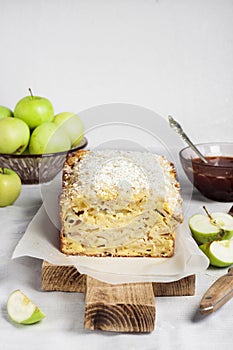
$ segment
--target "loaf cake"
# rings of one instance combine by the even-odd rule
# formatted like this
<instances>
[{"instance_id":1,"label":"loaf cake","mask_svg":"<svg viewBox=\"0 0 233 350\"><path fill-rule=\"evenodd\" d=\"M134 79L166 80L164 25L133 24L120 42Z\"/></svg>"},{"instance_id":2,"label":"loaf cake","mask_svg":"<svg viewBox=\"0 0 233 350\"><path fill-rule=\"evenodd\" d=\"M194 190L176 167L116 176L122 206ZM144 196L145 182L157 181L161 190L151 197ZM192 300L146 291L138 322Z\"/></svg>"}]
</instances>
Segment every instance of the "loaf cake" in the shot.
<instances>
[{"instance_id":1,"label":"loaf cake","mask_svg":"<svg viewBox=\"0 0 233 350\"><path fill-rule=\"evenodd\" d=\"M60 239L60 249L64 254L73 255L125 257L170 257L174 254L175 228L183 221L180 187L177 181L174 166L165 157L148 152L140 152L113 150L101 150L97 151L81 150L76 153L69 154L64 164L63 173L62 192L59 199L61 224Z\"/></svg>"}]
</instances>

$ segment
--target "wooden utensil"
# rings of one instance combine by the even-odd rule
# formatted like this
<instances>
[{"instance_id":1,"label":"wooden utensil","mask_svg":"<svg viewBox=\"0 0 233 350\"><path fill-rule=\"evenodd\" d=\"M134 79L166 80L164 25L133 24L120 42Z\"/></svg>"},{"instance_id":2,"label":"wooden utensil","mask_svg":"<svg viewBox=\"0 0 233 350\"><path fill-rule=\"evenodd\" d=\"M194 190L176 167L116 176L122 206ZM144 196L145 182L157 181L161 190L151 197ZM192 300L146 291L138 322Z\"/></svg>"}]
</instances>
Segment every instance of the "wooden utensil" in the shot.
<instances>
[{"instance_id":1,"label":"wooden utensil","mask_svg":"<svg viewBox=\"0 0 233 350\"><path fill-rule=\"evenodd\" d=\"M233 216L233 206L232 206L228 213L229 214L232 216Z\"/></svg>"},{"instance_id":2,"label":"wooden utensil","mask_svg":"<svg viewBox=\"0 0 233 350\"><path fill-rule=\"evenodd\" d=\"M229 300L233 297L233 268L229 268L228 273L222 276L216 281L212 285L207 291L204 295L201 301L200 305L200 309L199 309L201 314L209 314L217 310Z\"/></svg>"}]
</instances>

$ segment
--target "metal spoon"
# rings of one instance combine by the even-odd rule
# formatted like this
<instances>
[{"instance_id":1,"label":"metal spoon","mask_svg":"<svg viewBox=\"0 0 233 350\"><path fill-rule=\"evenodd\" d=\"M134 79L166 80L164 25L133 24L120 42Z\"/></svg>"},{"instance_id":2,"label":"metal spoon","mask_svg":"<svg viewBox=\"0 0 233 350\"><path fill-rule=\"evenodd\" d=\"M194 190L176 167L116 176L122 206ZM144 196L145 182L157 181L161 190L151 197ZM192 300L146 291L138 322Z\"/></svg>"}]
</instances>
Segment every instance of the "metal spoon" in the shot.
<instances>
[{"instance_id":1,"label":"metal spoon","mask_svg":"<svg viewBox=\"0 0 233 350\"><path fill-rule=\"evenodd\" d=\"M198 156L204 163L208 163L208 162L205 158L196 147L185 133L182 128L181 125L170 116L168 116L169 123L170 127L172 127L183 139L191 148Z\"/></svg>"}]
</instances>

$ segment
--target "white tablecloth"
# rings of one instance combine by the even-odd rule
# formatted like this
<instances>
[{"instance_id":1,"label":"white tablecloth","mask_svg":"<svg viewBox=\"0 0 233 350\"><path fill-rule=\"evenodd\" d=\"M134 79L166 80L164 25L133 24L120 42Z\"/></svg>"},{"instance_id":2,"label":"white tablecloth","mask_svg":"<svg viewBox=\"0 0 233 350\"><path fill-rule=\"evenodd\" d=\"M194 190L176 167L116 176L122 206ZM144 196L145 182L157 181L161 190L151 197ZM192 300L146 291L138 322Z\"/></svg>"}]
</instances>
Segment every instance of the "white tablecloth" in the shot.
<instances>
[{"instance_id":1,"label":"white tablecloth","mask_svg":"<svg viewBox=\"0 0 233 350\"><path fill-rule=\"evenodd\" d=\"M53 348L57 350L62 349L109 349L113 347L117 349L141 349L145 350L156 349L180 349L217 349L228 350L232 349L233 335L232 331L233 309L233 301L230 301L217 311L209 316L200 317L197 311L202 295L215 280L227 271L227 269L216 269L210 268L203 273L197 276L196 295L188 297L161 297L156 298L157 319L155 329L151 334L124 334L85 330L83 326L84 312L84 295L79 293L41 292L41 260L25 257L12 260L11 256L14 249L24 232L28 224L42 203L40 185L25 185L19 198L14 205L0 209L1 240L0 253L0 302L1 306L0 327L0 350L21 349L45 350ZM14 290L19 288L30 297L45 312L47 317L40 323L29 326L20 326L12 324L8 317L6 310L6 302L9 294ZM194 191L192 201L186 204L186 218L195 212L199 211L203 204L207 205L210 211L216 210L227 211L233 203L220 203L209 201Z\"/></svg>"}]
</instances>

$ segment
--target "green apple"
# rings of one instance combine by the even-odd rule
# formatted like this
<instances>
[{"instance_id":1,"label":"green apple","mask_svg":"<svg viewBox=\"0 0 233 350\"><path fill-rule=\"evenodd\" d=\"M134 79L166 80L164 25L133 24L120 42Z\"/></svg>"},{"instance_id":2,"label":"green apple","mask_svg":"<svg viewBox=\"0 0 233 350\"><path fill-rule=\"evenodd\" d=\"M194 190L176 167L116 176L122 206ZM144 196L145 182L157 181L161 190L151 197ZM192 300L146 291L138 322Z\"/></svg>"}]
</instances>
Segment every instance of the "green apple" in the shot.
<instances>
[{"instance_id":1,"label":"green apple","mask_svg":"<svg viewBox=\"0 0 233 350\"><path fill-rule=\"evenodd\" d=\"M11 154L21 154L26 148L28 144L30 136L30 130L27 124L23 121L19 119L8 117L0 119L0 153Z\"/></svg>"},{"instance_id":2,"label":"green apple","mask_svg":"<svg viewBox=\"0 0 233 350\"><path fill-rule=\"evenodd\" d=\"M69 137L63 129L52 122L42 124L34 129L31 135L29 146L29 150L30 154L36 154L53 153L67 151L71 148L71 142Z\"/></svg>"},{"instance_id":3,"label":"green apple","mask_svg":"<svg viewBox=\"0 0 233 350\"><path fill-rule=\"evenodd\" d=\"M11 169L5 168L0 168L0 207L4 207L13 204L15 201L19 196L21 192L22 185L21 184L21 180L17 173Z\"/></svg>"},{"instance_id":4,"label":"green apple","mask_svg":"<svg viewBox=\"0 0 233 350\"><path fill-rule=\"evenodd\" d=\"M4 106L0 106L0 119L2 118L9 117L13 117L13 112L8 108Z\"/></svg>"},{"instance_id":5,"label":"green apple","mask_svg":"<svg viewBox=\"0 0 233 350\"><path fill-rule=\"evenodd\" d=\"M12 320L17 323L27 325L36 323L42 320L45 316L45 314L37 307L35 303L30 300L21 290L15 290L15 291L11 293L8 299L7 304L7 311L10 318Z\"/></svg>"},{"instance_id":6,"label":"green apple","mask_svg":"<svg viewBox=\"0 0 233 350\"><path fill-rule=\"evenodd\" d=\"M84 127L81 118L77 115L73 113L69 112L65 112L55 115L53 122L58 125L65 129L70 138L72 147L76 146L80 143L83 138L84 134Z\"/></svg>"},{"instance_id":7,"label":"green apple","mask_svg":"<svg viewBox=\"0 0 233 350\"><path fill-rule=\"evenodd\" d=\"M217 267L225 267L229 266L233 264L233 240L220 240L222 241L217 241L209 242L199 246L200 248L205 254L209 259L211 265Z\"/></svg>"},{"instance_id":8,"label":"green apple","mask_svg":"<svg viewBox=\"0 0 233 350\"><path fill-rule=\"evenodd\" d=\"M31 130L43 123L52 121L54 117L54 112L53 107L51 103L47 98L33 95L30 89L29 90L31 95L25 97L18 101L15 107L14 112L14 117L22 120L27 123Z\"/></svg>"},{"instance_id":9,"label":"green apple","mask_svg":"<svg viewBox=\"0 0 233 350\"><path fill-rule=\"evenodd\" d=\"M199 243L203 243L210 242L216 240L220 240L231 239L233 236L233 217L227 213L216 212L209 215L196 214L191 217L188 222L190 229L195 240Z\"/></svg>"}]
</instances>

